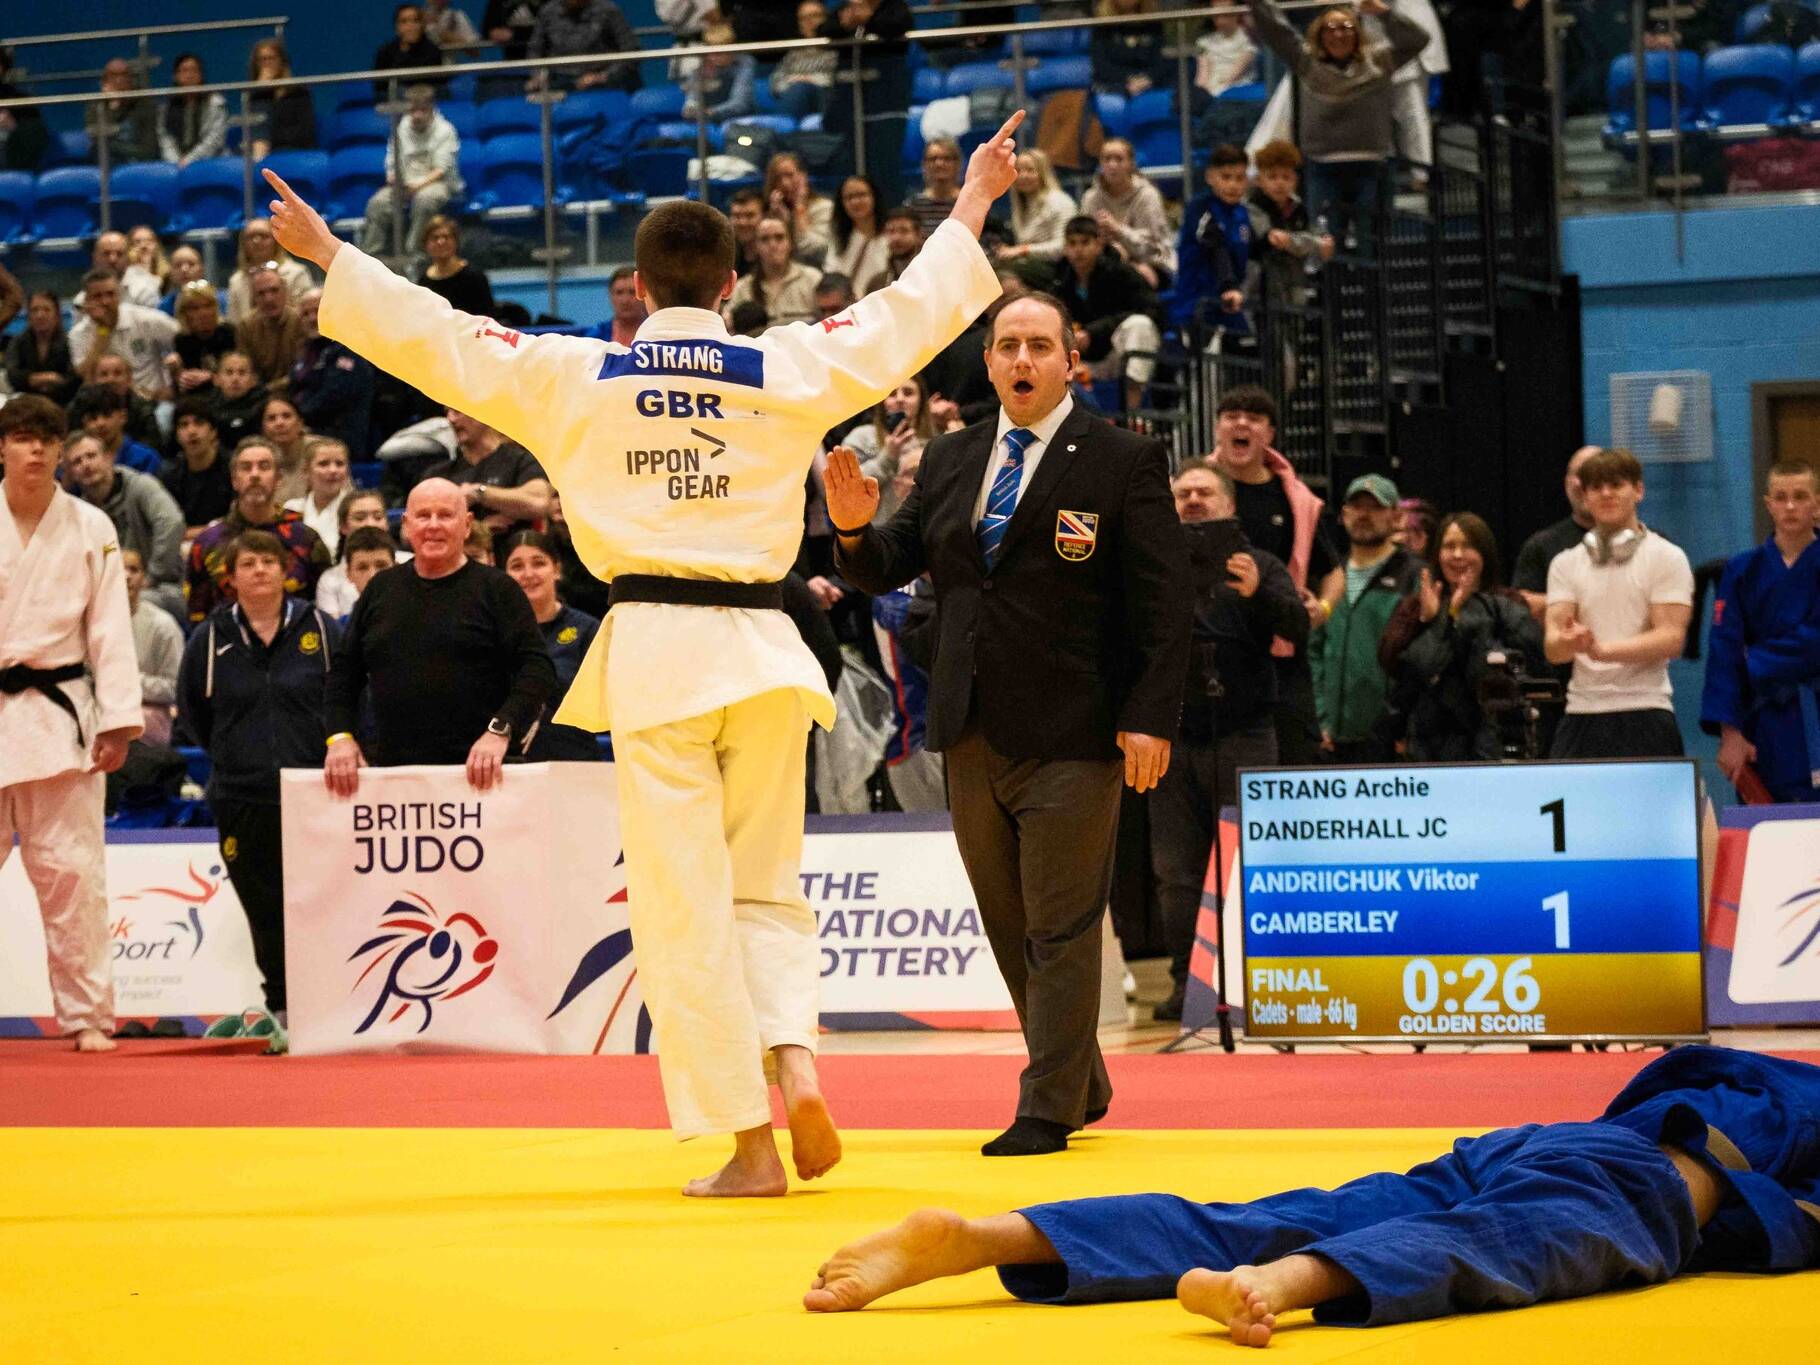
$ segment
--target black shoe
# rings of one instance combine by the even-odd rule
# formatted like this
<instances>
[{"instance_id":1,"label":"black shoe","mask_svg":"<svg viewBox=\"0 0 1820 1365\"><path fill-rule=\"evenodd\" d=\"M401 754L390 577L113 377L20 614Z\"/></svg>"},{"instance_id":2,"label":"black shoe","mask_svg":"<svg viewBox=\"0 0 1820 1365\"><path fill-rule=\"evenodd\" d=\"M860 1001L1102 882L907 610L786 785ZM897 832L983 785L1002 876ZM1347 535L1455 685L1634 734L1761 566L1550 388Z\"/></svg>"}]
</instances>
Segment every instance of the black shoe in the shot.
<instances>
[{"instance_id":1,"label":"black shoe","mask_svg":"<svg viewBox=\"0 0 1820 1365\"><path fill-rule=\"evenodd\" d=\"M1170 994L1164 1001L1157 1004L1153 1010L1153 1020L1159 1022L1171 1022L1180 1021L1183 1015L1185 992L1185 982L1176 982L1173 986Z\"/></svg>"},{"instance_id":2,"label":"black shoe","mask_svg":"<svg viewBox=\"0 0 1820 1365\"><path fill-rule=\"evenodd\" d=\"M1104 1105L1085 1112L1083 1119L1083 1127L1092 1125L1104 1119L1109 1111L1109 1107Z\"/></svg>"},{"instance_id":3,"label":"black shoe","mask_svg":"<svg viewBox=\"0 0 1820 1365\"><path fill-rule=\"evenodd\" d=\"M125 1020L118 1024L112 1036L117 1039L143 1039L152 1036L150 1029L140 1020Z\"/></svg>"},{"instance_id":4,"label":"black shoe","mask_svg":"<svg viewBox=\"0 0 1820 1365\"><path fill-rule=\"evenodd\" d=\"M981 1151L984 1156L1015 1156L1047 1154L1066 1150L1069 1128L1064 1124L1027 1116L1019 1116L1010 1128L982 1146Z\"/></svg>"}]
</instances>

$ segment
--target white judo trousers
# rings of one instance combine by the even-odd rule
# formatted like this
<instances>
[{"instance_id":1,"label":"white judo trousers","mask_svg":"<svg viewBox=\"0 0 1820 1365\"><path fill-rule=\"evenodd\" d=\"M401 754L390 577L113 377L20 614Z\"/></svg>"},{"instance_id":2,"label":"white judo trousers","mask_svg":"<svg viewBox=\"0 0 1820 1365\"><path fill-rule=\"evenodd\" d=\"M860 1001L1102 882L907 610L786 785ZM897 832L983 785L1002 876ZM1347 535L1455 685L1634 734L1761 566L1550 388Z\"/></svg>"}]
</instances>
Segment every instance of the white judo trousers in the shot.
<instances>
[{"instance_id":1,"label":"white judo trousers","mask_svg":"<svg viewBox=\"0 0 1820 1365\"><path fill-rule=\"evenodd\" d=\"M20 856L37 898L46 942L53 1009L60 1033L67 1036L89 1028L111 1034L115 1025L113 988L108 938L103 821L105 777L100 773L69 772L0 788L0 866L13 851L14 834L20 835Z\"/></svg>"},{"instance_id":2,"label":"white judo trousers","mask_svg":"<svg viewBox=\"0 0 1820 1365\"><path fill-rule=\"evenodd\" d=\"M110 1033L115 1025L107 920L103 774L91 771L89 747L100 730L143 730L139 676L116 531L105 513L59 490L52 498L28 543L21 543L16 521L0 503L0 670L17 664L43 670L84 663L86 676L52 685L68 702L75 716L35 688L0 695L0 865L11 855L16 834L24 867L36 895L44 928L54 1012L62 1034L91 1028Z\"/></svg>"},{"instance_id":3,"label":"white judo trousers","mask_svg":"<svg viewBox=\"0 0 1820 1365\"><path fill-rule=\"evenodd\" d=\"M325 279L321 330L432 397L496 428L534 453L556 486L582 562L603 581L630 574L744 584L780 582L791 569L802 538L806 481L825 432L853 420L960 334L1001 292L995 273L971 232L952 221L939 227L901 278L826 321L778 326L756 340L731 336L717 312L673 306L650 314L631 346L572 336L525 334L464 313L344 245ZM788 616L780 610L633 602L613 606L553 720L614 735L633 939L674 1129L680 1138L743 1130L770 1122L765 1060L777 1045L815 1046L818 973L815 922L799 889L807 721L831 727L835 710L825 677Z\"/></svg>"},{"instance_id":4,"label":"white judo trousers","mask_svg":"<svg viewBox=\"0 0 1820 1365\"><path fill-rule=\"evenodd\" d=\"M774 1064L770 1050L788 1044L815 1051L818 1031L817 921L800 884L808 713L796 691L780 688L692 718L614 736L629 911L639 973L653 1024L672 1128L680 1138L750 1129L771 1121L766 1078Z\"/></svg>"}]
</instances>

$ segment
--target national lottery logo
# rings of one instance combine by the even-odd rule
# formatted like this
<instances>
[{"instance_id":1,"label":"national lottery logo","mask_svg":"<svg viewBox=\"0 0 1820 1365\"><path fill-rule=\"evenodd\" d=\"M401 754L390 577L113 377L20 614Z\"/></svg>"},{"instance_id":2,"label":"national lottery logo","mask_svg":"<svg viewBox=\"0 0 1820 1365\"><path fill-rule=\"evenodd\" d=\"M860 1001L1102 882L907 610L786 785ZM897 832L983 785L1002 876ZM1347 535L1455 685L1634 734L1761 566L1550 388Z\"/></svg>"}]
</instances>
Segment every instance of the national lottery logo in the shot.
<instances>
[{"instance_id":1,"label":"national lottery logo","mask_svg":"<svg viewBox=\"0 0 1820 1365\"><path fill-rule=\"evenodd\" d=\"M1795 941L1795 947L1778 963L1778 967L1790 967L1813 947L1820 956L1820 947L1815 947L1820 937L1820 880L1785 900L1777 909L1788 913L1777 931L1779 942Z\"/></svg>"},{"instance_id":2,"label":"national lottery logo","mask_svg":"<svg viewBox=\"0 0 1820 1365\"><path fill-rule=\"evenodd\" d=\"M353 990L373 989L368 979L379 981L374 1004L354 1033L363 1034L382 1019L388 1024L397 1022L415 1007L423 1012L416 1032L423 1033L432 1023L434 1004L449 1002L480 987L496 969L499 946L476 917L464 911L443 918L426 898L408 891L403 898L392 902L380 917L380 932L350 954L349 963L371 957L355 982Z\"/></svg>"}]
</instances>

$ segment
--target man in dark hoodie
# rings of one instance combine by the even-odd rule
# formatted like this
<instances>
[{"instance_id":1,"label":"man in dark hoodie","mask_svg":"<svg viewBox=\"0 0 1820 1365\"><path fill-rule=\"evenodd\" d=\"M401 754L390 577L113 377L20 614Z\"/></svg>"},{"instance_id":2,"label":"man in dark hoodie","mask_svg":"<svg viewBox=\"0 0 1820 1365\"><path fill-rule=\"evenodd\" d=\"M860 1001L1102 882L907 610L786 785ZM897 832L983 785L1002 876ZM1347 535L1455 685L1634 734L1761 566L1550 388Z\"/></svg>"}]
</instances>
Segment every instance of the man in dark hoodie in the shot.
<instances>
[{"instance_id":1,"label":"man in dark hoodie","mask_svg":"<svg viewBox=\"0 0 1820 1365\"><path fill-rule=\"evenodd\" d=\"M273 1029L272 1051L285 1051L284 895L279 783L281 768L321 768L325 683L340 637L340 626L312 606L285 593L290 549L268 530L242 531L228 548L226 561L235 599L216 607L188 642L178 676L179 720L212 759L208 798L217 824L223 861L246 914Z\"/></svg>"}]
</instances>

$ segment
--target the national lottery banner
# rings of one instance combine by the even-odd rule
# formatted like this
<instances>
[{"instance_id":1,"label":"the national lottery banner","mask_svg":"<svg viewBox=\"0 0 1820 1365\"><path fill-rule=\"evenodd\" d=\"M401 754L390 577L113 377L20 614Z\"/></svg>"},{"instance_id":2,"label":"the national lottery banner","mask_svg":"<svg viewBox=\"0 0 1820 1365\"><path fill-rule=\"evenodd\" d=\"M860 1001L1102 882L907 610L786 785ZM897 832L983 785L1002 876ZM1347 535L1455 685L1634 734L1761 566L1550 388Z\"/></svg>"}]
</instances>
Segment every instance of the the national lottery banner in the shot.
<instances>
[{"instance_id":1,"label":"the national lottery banner","mask_svg":"<svg viewBox=\"0 0 1820 1365\"><path fill-rule=\"evenodd\" d=\"M1508 1041L1559 1038L1681 1039L1703 1036L1701 901L1695 771L1690 760L1607 763L1475 764L1242 772L1239 778L1246 1033L1268 1040Z\"/></svg>"},{"instance_id":2,"label":"the national lottery banner","mask_svg":"<svg viewBox=\"0 0 1820 1365\"><path fill-rule=\"evenodd\" d=\"M1820 1025L1820 804L1734 807L1722 811L1707 928L1707 986L1711 1022L1716 1026Z\"/></svg>"},{"instance_id":3,"label":"the national lottery banner","mask_svg":"<svg viewBox=\"0 0 1820 1365\"><path fill-rule=\"evenodd\" d=\"M193 1032L215 1017L260 1004L260 984L243 911L226 875L213 830L130 832L110 839L107 850L108 928L117 1017L122 1020L179 1019ZM54 1033L45 946L36 898L17 852L0 869L0 1035L31 1036Z\"/></svg>"}]
</instances>

